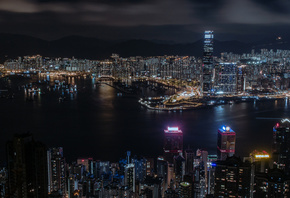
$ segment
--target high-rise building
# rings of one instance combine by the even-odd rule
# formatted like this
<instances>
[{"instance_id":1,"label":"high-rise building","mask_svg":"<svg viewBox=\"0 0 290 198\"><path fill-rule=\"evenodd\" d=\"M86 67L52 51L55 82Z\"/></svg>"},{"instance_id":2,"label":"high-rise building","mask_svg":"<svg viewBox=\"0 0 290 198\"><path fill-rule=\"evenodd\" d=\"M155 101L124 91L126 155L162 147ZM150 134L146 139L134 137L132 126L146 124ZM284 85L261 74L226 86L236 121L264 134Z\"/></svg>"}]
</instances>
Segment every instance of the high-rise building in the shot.
<instances>
[{"instance_id":1,"label":"high-rise building","mask_svg":"<svg viewBox=\"0 0 290 198\"><path fill-rule=\"evenodd\" d=\"M173 162L173 156L178 155L182 155L183 149L183 134L181 130L177 127L168 127L167 130L164 130L165 137L164 142L164 154L165 160L170 161L168 162Z\"/></svg>"},{"instance_id":2,"label":"high-rise building","mask_svg":"<svg viewBox=\"0 0 290 198\"><path fill-rule=\"evenodd\" d=\"M90 162L93 161L93 158L78 158L77 160L77 164L79 164L84 165L87 172L90 172Z\"/></svg>"},{"instance_id":3,"label":"high-rise building","mask_svg":"<svg viewBox=\"0 0 290 198\"><path fill-rule=\"evenodd\" d=\"M63 148L61 147L53 147L55 148L51 148L47 151L48 169L48 193L57 192L64 196L66 193L66 177L65 164L65 160L63 154Z\"/></svg>"},{"instance_id":4,"label":"high-rise building","mask_svg":"<svg viewBox=\"0 0 290 198\"><path fill-rule=\"evenodd\" d=\"M186 149L185 152L185 158L186 162L185 169L185 173L188 174L193 173L193 169L194 157L195 157L194 153L192 149Z\"/></svg>"},{"instance_id":5,"label":"high-rise building","mask_svg":"<svg viewBox=\"0 0 290 198\"><path fill-rule=\"evenodd\" d=\"M274 140L273 149L273 157L274 163L277 167L278 168L284 170L286 174L290 174L290 128L289 130L290 124L290 120L288 119L282 119L281 122L276 124L273 128L273 136Z\"/></svg>"},{"instance_id":6,"label":"high-rise building","mask_svg":"<svg viewBox=\"0 0 290 198\"><path fill-rule=\"evenodd\" d=\"M253 193L253 197L282 197L290 197L290 187L289 189L290 183L290 179L289 175L286 175L284 171L276 168L272 169L269 169L267 173L265 172L256 172L255 175L255 185L253 185L254 188Z\"/></svg>"},{"instance_id":7,"label":"high-rise building","mask_svg":"<svg viewBox=\"0 0 290 198\"><path fill-rule=\"evenodd\" d=\"M213 55L213 37L214 39L213 31L205 31L204 36L204 43L203 62L203 67L202 72L203 70L202 77L202 88L203 94L209 94L211 91L213 83L213 72L214 68Z\"/></svg>"},{"instance_id":8,"label":"high-rise building","mask_svg":"<svg viewBox=\"0 0 290 198\"><path fill-rule=\"evenodd\" d=\"M125 165L125 177L124 175L125 182L125 186L129 187L127 188L133 191L134 193L135 191L135 179L136 181L135 172L135 165L134 163L130 163Z\"/></svg>"},{"instance_id":9,"label":"high-rise building","mask_svg":"<svg viewBox=\"0 0 290 198\"><path fill-rule=\"evenodd\" d=\"M226 63L219 63L219 66L217 71L215 71L219 74L217 74L218 78L218 84L216 92L219 94L235 94L237 91L237 67L236 63L230 63L224 62Z\"/></svg>"},{"instance_id":10,"label":"high-rise building","mask_svg":"<svg viewBox=\"0 0 290 198\"><path fill-rule=\"evenodd\" d=\"M195 169L194 176L194 196L197 197L205 197L208 193L207 194L208 169L208 165L207 167L208 159L208 153L206 150L202 149L198 149L196 152L196 157L195 166L194 171Z\"/></svg>"},{"instance_id":11,"label":"high-rise building","mask_svg":"<svg viewBox=\"0 0 290 198\"><path fill-rule=\"evenodd\" d=\"M248 162L244 162L239 158L234 156L232 157L228 157L226 160L222 161L217 161L214 166L216 166L215 173L215 190L214 197L250 197L251 171L251 164Z\"/></svg>"},{"instance_id":12,"label":"high-rise building","mask_svg":"<svg viewBox=\"0 0 290 198\"><path fill-rule=\"evenodd\" d=\"M218 136L217 147L217 151L218 159L221 160L225 160L228 156L230 157L234 155L235 153L235 149L236 133L229 127L222 126L219 130L218 128Z\"/></svg>"},{"instance_id":13,"label":"high-rise building","mask_svg":"<svg viewBox=\"0 0 290 198\"><path fill-rule=\"evenodd\" d=\"M135 157L133 158L132 159L132 163L134 164L135 168L135 177L136 181L141 182L143 182L145 180L146 176L146 162L147 162L145 158L141 157Z\"/></svg>"},{"instance_id":14,"label":"high-rise building","mask_svg":"<svg viewBox=\"0 0 290 198\"><path fill-rule=\"evenodd\" d=\"M192 185L190 183L186 182L181 182L179 186L179 197L182 198L191 198L192 196Z\"/></svg>"},{"instance_id":15,"label":"high-rise building","mask_svg":"<svg viewBox=\"0 0 290 198\"><path fill-rule=\"evenodd\" d=\"M31 134L27 133L28 134L15 135L12 141L8 141L6 146L7 150L8 176L9 197L14 198L39 197L43 197L44 198L48 196L47 159L47 149L45 145L40 142L34 140Z\"/></svg>"}]
</instances>

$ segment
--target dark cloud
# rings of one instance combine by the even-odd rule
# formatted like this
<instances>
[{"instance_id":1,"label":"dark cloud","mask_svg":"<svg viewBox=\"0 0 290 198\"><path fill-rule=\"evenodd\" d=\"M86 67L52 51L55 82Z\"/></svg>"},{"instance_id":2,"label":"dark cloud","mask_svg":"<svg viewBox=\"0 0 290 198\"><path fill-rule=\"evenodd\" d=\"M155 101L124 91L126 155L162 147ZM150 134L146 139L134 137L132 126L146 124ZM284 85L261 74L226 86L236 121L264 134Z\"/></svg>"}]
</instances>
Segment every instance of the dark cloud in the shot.
<instances>
[{"instance_id":1,"label":"dark cloud","mask_svg":"<svg viewBox=\"0 0 290 198\"><path fill-rule=\"evenodd\" d=\"M209 19L214 17L216 12L217 12L223 7L226 2L226 0L189 0L196 8L196 14L197 12L199 16L204 18Z\"/></svg>"},{"instance_id":2,"label":"dark cloud","mask_svg":"<svg viewBox=\"0 0 290 198\"><path fill-rule=\"evenodd\" d=\"M271 34L278 34L289 27L290 21L290 12L282 11L289 8L287 1L279 0L211 0L16 0L0 1L0 23L2 32L7 32L31 35L47 39L53 39L68 35L79 35L95 37L107 39L125 39L134 38L147 39L174 40L178 42L194 41L201 37L202 32L206 29L213 29L222 38L234 39L235 38L242 39L247 37L247 35L262 35L267 36Z\"/></svg>"},{"instance_id":3,"label":"dark cloud","mask_svg":"<svg viewBox=\"0 0 290 198\"><path fill-rule=\"evenodd\" d=\"M289 13L290 9L290 4L289 0L252 0L257 3L264 8L270 11L278 13L282 13L284 14Z\"/></svg>"},{"instance_id":4,"label":"dark cloud","mask_svg":"<svg viewBox=\"0 0 290 198\"><path fill-rule=\"evenodd\" d=\"M35 2L40 3L77 3L75 2L82 3L87 3L85 2L94 3L111 4L115 5L130 4L136 4L140 3L149 2L153 0L35 0Z\"/></svg>"}]
</instances>

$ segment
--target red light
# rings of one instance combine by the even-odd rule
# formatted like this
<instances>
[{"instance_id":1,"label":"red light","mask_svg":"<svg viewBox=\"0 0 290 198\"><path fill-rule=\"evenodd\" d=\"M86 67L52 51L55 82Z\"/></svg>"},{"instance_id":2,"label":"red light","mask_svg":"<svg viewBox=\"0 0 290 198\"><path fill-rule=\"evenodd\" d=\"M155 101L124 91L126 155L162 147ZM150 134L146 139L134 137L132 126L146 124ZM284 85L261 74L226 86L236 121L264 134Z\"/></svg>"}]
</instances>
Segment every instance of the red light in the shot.
<instances>
[{"instance_id":1,"label":"red light","mask_svg":"<svg viewBox=\"0 0 290 198\"><path fill-rule=\"evenodd\" d=\"M84 162L84 159L82 159L82 162Z\"/></svg>"},{"instance_id":2,"label":"red light","mask_svg":"<svg viewBox=\"0 0 290 198\"><path fill-rule=\"evenodd\" d=\"M279 123L278 124L277 122L276 127L279 127Z\"/></svg>"}]
</instances>

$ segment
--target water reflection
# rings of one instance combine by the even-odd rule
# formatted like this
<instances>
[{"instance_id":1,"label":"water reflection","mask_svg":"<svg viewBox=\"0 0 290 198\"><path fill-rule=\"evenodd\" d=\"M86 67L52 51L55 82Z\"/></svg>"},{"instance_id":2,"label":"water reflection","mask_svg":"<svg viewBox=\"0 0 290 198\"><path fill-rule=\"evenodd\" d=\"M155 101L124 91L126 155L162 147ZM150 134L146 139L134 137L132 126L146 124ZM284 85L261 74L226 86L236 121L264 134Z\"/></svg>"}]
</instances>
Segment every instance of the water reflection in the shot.
<instances>
[{"instance_id":1,"label":"water reflection","mask_svg":"<svg viewBox=\"0 0 290 198\"><path fill-rule=\"evenodd\" d=\"M277 120L254 119L258 117L279 118L289 114L288 101L278 101L276 105L274 101L251 103L217 106L210 109L202 109L194 111L170 112L148 110L141 107L136 98L122 97L117 97L117 90L107 85L95 86L95 79L74 78L74 82L77 86L78 92L74 94L67 94L68 100L62 103L58 103L59 95L66 94L65 90L46 91L46 86L54 86L56 80L73 82L72 78L52 77L48 79L46 74L42 76L42 80L49 80L42 90L47 93L43 96L36 97L37 103L42 105L30 105L36 103L26 102L28 95L27 90L21 89L16 97L9 103L0 103L1 112L0 117L2 130L0 144L4 145L13 133L30 131L36 135L38 139L49 146L58 145L63 146L66 151L66 157L71 160L83 155L90 155L97 159L118 160L127 149L132 149L132 153L138 155L142 154L152 156L162 154L163 130L168 126L178 125L184 132L184 147L190 145L194 148L206 148L211 155L216 153L217 129L224 124L231 126L237 133L237 145L236 149L237 155L246 156L252 151L260 148L271 149L272 135L272 128ZM6 156L3 150L0 156ZM69 99L74 96L73 102Z\"/></svg>"}]
</instances>

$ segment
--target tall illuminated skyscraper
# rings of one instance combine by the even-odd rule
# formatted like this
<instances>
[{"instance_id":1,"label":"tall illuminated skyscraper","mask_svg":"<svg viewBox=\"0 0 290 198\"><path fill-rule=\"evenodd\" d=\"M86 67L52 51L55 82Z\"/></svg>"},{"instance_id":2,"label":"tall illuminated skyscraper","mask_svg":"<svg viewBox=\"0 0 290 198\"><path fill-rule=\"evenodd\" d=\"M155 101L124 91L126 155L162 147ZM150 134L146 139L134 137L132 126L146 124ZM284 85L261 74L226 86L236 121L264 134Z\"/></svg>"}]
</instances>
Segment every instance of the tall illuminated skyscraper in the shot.
<instances>
[{"instance_id":1,"label":"tall illuminated skyscraper","mask_svg":"<svg viewBox=\"0 0 290 198\"><path fill-rule=\"evenodd\" d=\"M181 130L177 127L168 127L167 130L164 130L165 137L164 142L164 156L167 161L172 162L173 160L173 156L177 155L182 154L183 150L183 134Z\"/></svg>"},{"instance_id":2,"label":"tall illuminated skyscraper","mask_svg":"<svg viewBox=\"0 0 290 198\"><path fill-rule=\"evenodd\" d=\"M48 172L48 192L50 193L55 192L59 192L64 196L66 192L66 180L65 176L66 172L65 167L65 160L63 154L63 148L61 147L53 147L55 148L50 148L47 152Z\"/></svg>"},{"instance_id":3,"label":"tall illuminated skyscraper","mask_svg":"<svg viewBox=\"0 0 290 198\"><path fill-rule=\"evenodd\" d=\"M228 127L223 126L222 128L218 129L218 136L217 147L217 151L218 159L221 160L225 160L228 156L230 157L234 155L235 153L235 148L236 134L231 128L227 126Z\"/></svg>"},{"instance_id":4,"label":"tall illuminated skyscraper","mask_svg":"<svg viewBox=\"0 0 290 198\"><path fill-rule=\"evenodd\" d=\"M203 56L202 81L202 90L203 94L209 94L212 88L212 87L213 81L212 83L213 75L214 64L213 61L213 37L214 39L213 31L205 31L204 36L204 49Z\"/></svg>"},{"instance_id":5,"label":"tall illuminated skyscraper","mask_svg":"<svg viewBox=\"0 0 290 198\"><path fill-rule=\"evenodd\" d=\"M278 168L285 170L286 173L289 174L290 168L290 128L290 120L288 119L282 119L281 122L276 124L273 129L274 144L273 145L273 157L274 163L277 167Z\"/></svg>"}]
</instances>

